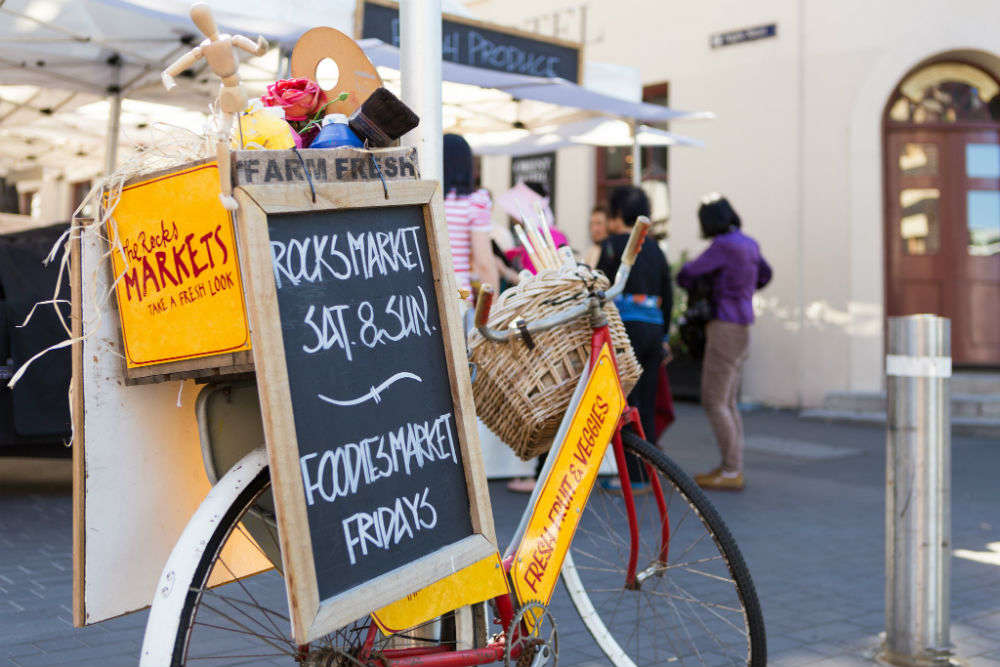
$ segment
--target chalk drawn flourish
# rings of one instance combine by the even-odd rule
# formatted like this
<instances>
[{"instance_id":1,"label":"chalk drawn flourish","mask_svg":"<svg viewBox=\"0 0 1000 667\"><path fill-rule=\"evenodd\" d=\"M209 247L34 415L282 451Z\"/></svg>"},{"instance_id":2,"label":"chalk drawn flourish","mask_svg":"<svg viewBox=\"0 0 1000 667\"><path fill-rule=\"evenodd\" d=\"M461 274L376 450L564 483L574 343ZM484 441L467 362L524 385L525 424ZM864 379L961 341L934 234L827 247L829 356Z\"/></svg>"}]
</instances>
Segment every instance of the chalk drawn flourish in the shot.
<instances>
[{"instance_id":1,"label":"chalk drawn flourish","mask_svg":"<svg viewBox=\"0 0 1000 667\"><path fill-rule=\"evenodd\" d=\"M326 396L322 394L316 394L319 399L328 403L341 406L348 406L357 405L365 402L371 400L378 404L381 402L381 392L396 382L406 379L414 380L418 382L422 382L421 377L409 372L399 372L387 379L377 387L372 386L369 392L363 395L353 399L341 401Z\"/></svg>"}]
</instances>

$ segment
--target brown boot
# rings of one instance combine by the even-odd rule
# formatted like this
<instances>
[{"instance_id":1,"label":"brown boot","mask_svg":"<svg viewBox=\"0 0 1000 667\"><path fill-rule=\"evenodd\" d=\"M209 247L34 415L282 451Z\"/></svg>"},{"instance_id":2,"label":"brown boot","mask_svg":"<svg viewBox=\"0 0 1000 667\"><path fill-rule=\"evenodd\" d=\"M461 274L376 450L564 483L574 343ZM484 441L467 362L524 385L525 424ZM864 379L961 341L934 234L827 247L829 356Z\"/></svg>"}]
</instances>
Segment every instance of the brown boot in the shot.
<instances>
[{"instance_id":1,"label":"brown boot","mask_svg":"<svg viewBox=\"0 0 1000 667\"><path fill-rule=\"evenodd\" d=\"M743 473L739 472L733 473L725 471L720 467L708 473L699 474L694 477L695 481L702 489L715 490L720 490L739 491L743 490L745 485Z\"/></svg>"}]
</instances>

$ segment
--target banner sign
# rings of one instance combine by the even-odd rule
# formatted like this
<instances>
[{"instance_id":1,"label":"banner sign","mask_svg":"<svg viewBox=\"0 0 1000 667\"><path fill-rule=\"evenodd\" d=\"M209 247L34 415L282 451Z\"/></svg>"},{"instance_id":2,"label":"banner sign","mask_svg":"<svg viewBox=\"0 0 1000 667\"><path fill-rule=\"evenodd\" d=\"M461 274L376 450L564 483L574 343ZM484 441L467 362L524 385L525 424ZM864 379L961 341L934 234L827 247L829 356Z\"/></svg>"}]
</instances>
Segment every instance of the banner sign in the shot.
<instances>
[{"instance_id":1,"label":"banner sign","mask_svg":"<svg viewBox=\"0 0 1000 667\"><path fill-rule=\"evenodd\" d=\"M234 152L233 167L233 185L270 185L344 182L377 181L381 178L390 181L419 179L419 169L416 149L412 147L393 148L364 151L345 148L333 149L273 150L242 150Z\"/></svg>"},{"instance_id":2,"label":"banner sign","mask_svg":"<svg viewBox=\"0 0 1000 667\"><path fill-rule=\"evenodd\" d=\"M582 83L582 49L579 44L445 14L442 24L442 58L447 61L495 71L549 78L562 78L577 84ZM400 46L398 4L372 0L360 0L357 12L357 38L376 38L394 46Z\"/></svg>"}]
</instances>

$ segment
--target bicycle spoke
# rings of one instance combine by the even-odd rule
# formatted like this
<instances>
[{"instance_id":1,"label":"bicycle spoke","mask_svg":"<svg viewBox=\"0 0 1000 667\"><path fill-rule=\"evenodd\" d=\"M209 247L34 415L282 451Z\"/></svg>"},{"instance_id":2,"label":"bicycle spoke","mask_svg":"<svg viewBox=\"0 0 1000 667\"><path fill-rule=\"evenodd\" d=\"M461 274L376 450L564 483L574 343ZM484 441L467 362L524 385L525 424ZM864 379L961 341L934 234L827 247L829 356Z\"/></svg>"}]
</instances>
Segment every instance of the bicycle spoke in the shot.
<instances>
[{"instance_id":1,"label":"bicycle spoke","mask_svg":"<svg viewBox=\"0 0 1000 667\"><path fill-rule=\"evenodd\" d=\"M696 598L687 591L681 586L675 583L674 585L684 593L686 597L682 599L688 604L696 604L706 609L709 613L741 633L745 633L745 627L741 627L737 626L731 621L712 609L715 605L708 604L703 601ZM738 610L742 614L742 610Z\"/></svg>"},{"instance_id":2,"label":"bicycle spoke","mask_svg":"<svg viewBox=\"0 0 1000 667\"><path fill-rule=\"evenodd\" d=\"M730 611L742 615L743 611L742 608L732 607L717 603L708 602L692 597L685 597L657 591L644 591L643 592L649 595L667 598L667 597L678 600L684 601L693 602L702 606Z\"/></svg>"},{"instance_id":3,"label":"bicycle spoke","mask_svg":"<svg viewBox=\"0 0 1000 667\"><path fill-rule=\"evenodd\" d=\"M230 618L206 603L204 600L205 593L214 598L219 598L234 610L262 628L268 633L272 630L262 622L242 609L229 599L210 591L207 591L202 594L203 599L199 604L199 608L204 607L215 611L220 615L222 615L233 622ZM273 635L267 634L276 638L281 638L280 633ZM197 615L194 620L197 622Z\"/></svg>"},{"instance_id":4,"label":"bicycle spoke","mask_svg":"<svg viewBox=\"0 0 1000 667\"><path fill-rule=\"evenodd\" d=\"M221 563L228 573L233 577L235 581L249 598L253 601L255 607L259 608L263 608L257 601L251 593L243 581L242 578L237 576L220 555L218 562ZM279 636L282 634L282 630L278 628L277 624L275 623L270 614L265 614L265 618L270 622L273 628Z\"/></svg>"},{"instance_id":5,"label":"bicycle spoke","mask_svg":"<svg viewBox=\"0 0 1000 667\"><path fill-rule=\"evenodd\" d=\"M215 597L233 602L235 604L243 604L261 610L263 613L275 616L285 621L289 621L289 618L280 613L273 610L254 603L224 595L223 595L215 590L205 591Z\"/></svg>"},{"instance_id":6,"label":"bicycle spoke","mask_svg":"<svg viewBox=\"0 0 1000 667\"><path fill-rule=\"evenodd\" d=\"M286 649L273 641L266 636L260 634L252 630L247 626L221 611L203 602L200 605L206 608L222 617L241 628L245 629L250 634L252 634L279 651L284 651L289 655L294 655L293 651Z\"/></svg>"},{"instance_id":7,"label":"bicycle spoke","mask_svg":"<svg viewBox=\"0 0 1000 667\"><path fill-rule=\"evenodd\" d=\"M700 616L692 611L692 616L705 633L711 636L711 638L716 644L720 648L725 652L725 647L719 639L718 636L709 629L702 620ZM722 620L728 623L728 621L709 608L708 612L712 613ZM689 608L692 603L690 602L684 602ZM682 587L678 586L682 591L686 593ZM690 594L687 595L690 599Z\"/></svg>"}]
</instances>

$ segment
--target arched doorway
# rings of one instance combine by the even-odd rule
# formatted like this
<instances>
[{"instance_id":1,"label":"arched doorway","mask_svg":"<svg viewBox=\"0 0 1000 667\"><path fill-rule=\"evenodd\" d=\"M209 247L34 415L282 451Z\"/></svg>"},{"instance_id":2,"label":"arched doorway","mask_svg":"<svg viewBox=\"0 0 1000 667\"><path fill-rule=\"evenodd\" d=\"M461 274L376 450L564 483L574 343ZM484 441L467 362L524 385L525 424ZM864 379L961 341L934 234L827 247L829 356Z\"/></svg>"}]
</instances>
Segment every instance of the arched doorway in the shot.
<instances>
[{"instance_id":1,"label":"arched doorway","mask_svg":"<svg viewBox=\"0 0 1000 667\"><path fill-rule=\"evenodd\" d=\"M924 66L908 74L895 90L884 115L885 160L885 185L886 315L891 316L931 312L952 319L952 357L959 366L1000 366L1000 81L972 64L949 61Z\"/></svg>"}]
</instances>

